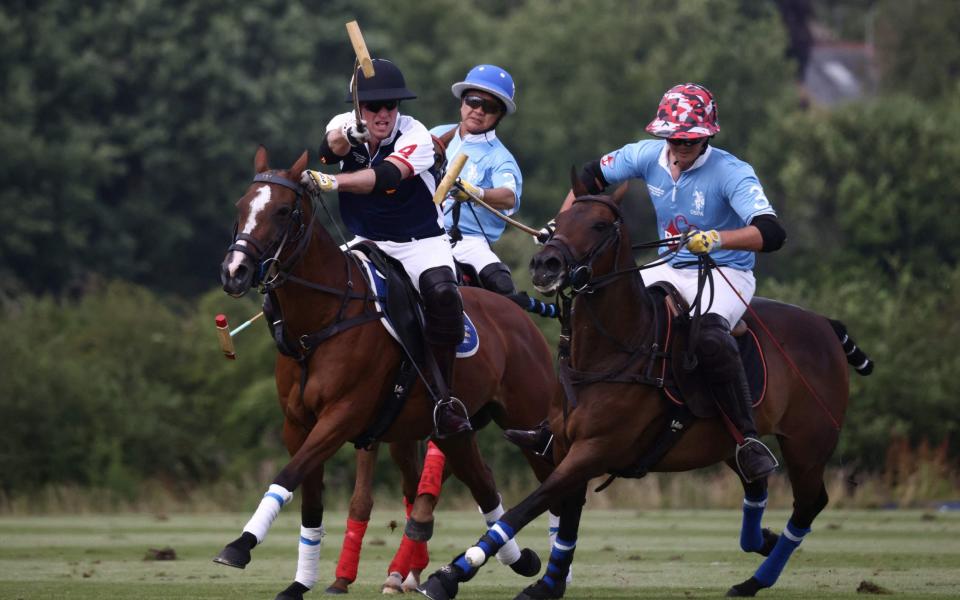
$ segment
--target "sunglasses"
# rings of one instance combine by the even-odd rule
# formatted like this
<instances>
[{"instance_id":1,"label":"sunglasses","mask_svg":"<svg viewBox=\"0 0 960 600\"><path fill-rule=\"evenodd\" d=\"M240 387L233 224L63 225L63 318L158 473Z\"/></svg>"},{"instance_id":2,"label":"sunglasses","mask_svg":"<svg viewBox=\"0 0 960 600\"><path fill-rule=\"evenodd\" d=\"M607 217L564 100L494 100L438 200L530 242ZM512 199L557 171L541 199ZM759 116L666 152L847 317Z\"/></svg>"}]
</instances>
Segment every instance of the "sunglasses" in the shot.
<instances>
[{"instance_id":1,"label":"sunglasses","mask_svg":"<svg viewBox=\"0 0 960 600\"><path fill-rule=\"evenodd\" d=\"M667 142L674 146L678 146L691 147L697 145L702 142L704 138L680 139L672 138L668 138Z\"/></svg>"},{"instance_id":2,"label":"sunglasses","mask_svg":"<svg viewBox=\"0 0 960 600\"><path fill-rule=\"evenodd\" d=\"M491 100L476 96L471 95L469 96L464 96L462 100L464 104L473 109L479 108L486 114L497 114L501 112L501 107L499 102L495 100Z\"/></svg>"},{"instance_id":3,"label":"sunglasses","mask_svg":"<svg viewBox=\"0 0 960 600\"><path fill-rule=\"evenodd\" d=\"M361 103L361 106L370 112L377 113L383 108L386 108L390 112L399 106L399 100L382 100L380 101L372 101Z\"/></svg>"}]
</instances>

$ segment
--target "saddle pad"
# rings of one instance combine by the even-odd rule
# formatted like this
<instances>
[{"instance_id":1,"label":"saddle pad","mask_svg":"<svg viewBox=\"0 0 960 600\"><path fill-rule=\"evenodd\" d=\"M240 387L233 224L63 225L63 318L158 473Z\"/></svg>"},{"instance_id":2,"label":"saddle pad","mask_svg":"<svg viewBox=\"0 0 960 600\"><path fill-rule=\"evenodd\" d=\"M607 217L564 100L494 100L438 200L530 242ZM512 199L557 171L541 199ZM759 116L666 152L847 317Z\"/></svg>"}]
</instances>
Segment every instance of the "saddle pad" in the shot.
<instances>
[{"instance_id":1,"label":"saddle pad","mask_svg":"<svg viewBox=\"0 0 960 600\"><path fill-rule=\"evenodd\" d=\"M478 351L480 343L478 333L468 314L464 311L464 339L457 347L456 358L466 358L474 355ZM388 294L386 279L372 264L365 254L356 250L352 250L353 254L359 257L366 271L367 280L372 283L378 297L386 299ZM387 312L384 305L379 301L375 301L375 308L384 315L380 321L389 334L400 343L400 340L390 320L390 316Z\"/></svg>"}]
</instances>

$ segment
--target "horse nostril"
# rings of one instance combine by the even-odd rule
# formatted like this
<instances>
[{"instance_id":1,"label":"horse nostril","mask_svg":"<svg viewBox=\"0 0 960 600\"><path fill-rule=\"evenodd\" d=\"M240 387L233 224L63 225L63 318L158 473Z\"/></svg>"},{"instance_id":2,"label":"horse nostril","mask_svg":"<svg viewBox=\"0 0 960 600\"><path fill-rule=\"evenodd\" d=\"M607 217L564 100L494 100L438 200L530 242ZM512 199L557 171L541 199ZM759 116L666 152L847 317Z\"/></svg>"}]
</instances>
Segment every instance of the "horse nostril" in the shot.
<instances>
[{"instance_id":1,"label":"horse nostril","mask_svg":"<svg viewBox=\"0 0 960 600\"><path fill-rule=\"evenodd\" d=\"M551 257L544 261L543 267L546 271L553 274L561 272L562 264L559 258L555 257Z\"/></svg>"}]
</instances>

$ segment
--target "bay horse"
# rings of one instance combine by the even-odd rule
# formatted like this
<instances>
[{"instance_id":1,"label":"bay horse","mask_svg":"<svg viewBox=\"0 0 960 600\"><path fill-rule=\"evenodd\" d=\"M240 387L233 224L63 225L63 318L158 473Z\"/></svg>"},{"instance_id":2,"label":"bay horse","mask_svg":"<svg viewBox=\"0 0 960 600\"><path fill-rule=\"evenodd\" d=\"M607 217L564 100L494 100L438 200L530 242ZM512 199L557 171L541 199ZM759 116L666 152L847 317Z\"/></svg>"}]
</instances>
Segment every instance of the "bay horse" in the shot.
<instances>
[{"instance_id":1,"label":"bay horse","mask_svg":"<svg viewBox=\"0 0 960 600\"><path fill-rule=\"evenodd\" d=\"M367 435L377 420L385 398L394 388L403 350L371 314L377 295L367 287L358 259L340 248L323 226L315 227L315 209L298 182L309 160L305 151L288 170L270 170L266 148L259 146L254 157L254 181L237 203L236 236L221 266L223 289L236 298L247 292L261 273L271 273L261 283L261 291L271 291L279 307L287 337L298 342L302 353L296 361L280 354L274 369L278 395L284 418L282 438L291 458L275 478L239 538L228 544L213 561L242 569L251 561L251 550L263 540L281 508L291 500L293 491L302 487L299 563L294 581L276 597L281 600L298 599L316 583L323 519L323 464L345 443ZM543 419L557 387L549 346L531 320L513 301L482 289L463 289L463 307L475 324L480 342L475 355L457 361L454 389L476 424L492 420L502 427L532 427ZM466 485L483 513L503 513L493 474L479 453L475 432L435 441L446 456L451 473ZM415 380L405 404L378 440L408 446L433 434L432 402L424 382ZM412 538L426 540L433 531L432 502L417 497L406 529ZM528 576L538 573L541 561L532 550L515 551L522 557L511 567ZM524 453L537 478L543 480L552 467L531 452Z\"/></svg>"},{"instance_id":2,"label":"bay horse","mask_svg":"<svg viewBox=\"0 0 960 600\"><path fill-rule=\"evenodd\" d=\"M645 287L638 267L634 266L632 250L620 207L620 197L591 196L574 177L575 203L557 216L555 235L531 261L532 282L542 293L570 290L573 312L562 316L569 320L569 372L582 376L579 381L564 381L565 407L551 407L550 424L555 436L555 471L530 495L509 511L472 547L432 575L423 586L423 593L433 600L455 598L460 583L471 579L492 552L561 497L559 532L543 577L516 596L517 600L561 598L565 591L564 576L572 562L588 480L610 473L623 473L652 455L655 459L646 471L675 472L705 467L722 461L733 467L734 439L719 418L697 419L663 456L654 456L656 442L674 423L668 416L668 401L646 376L649 363L657 358L654 294ZM758 433L776 435L794 495L794 510L781 536L759 527L766 500L766 478L743 484L745 493L740 548L767 556L753 576L729 589L727 596L751 596L775 583L790 556L828 501L823 477L825 466L837 443L849 398L848 363L858 366L844 353L852 344L842 324L796 306L755 297L743 319L756 334L767 362L766 398L755 410ZM866 375L873 366L859 348L856 352L864 361L860 368ZM561 352L561 380L565 369Z\"/></svg>"}]
</instances>

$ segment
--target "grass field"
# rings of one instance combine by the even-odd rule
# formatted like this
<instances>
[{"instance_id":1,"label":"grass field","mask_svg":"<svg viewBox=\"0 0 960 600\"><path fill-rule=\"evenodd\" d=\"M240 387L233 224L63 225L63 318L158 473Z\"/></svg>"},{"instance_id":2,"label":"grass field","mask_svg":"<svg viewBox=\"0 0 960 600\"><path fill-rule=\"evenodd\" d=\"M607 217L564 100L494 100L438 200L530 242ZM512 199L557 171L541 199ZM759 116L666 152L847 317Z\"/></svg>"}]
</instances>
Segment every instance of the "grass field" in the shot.
<instances>
[{"instance_id":1,"label":"grass field","mask_svg":"<svg viewBox=\"0 0 960 600\"><path fill-rule=\"evenodd\" d=\"M243 571L213 564L210 559L239 532L248 514L21 517L0 517L0 599L78 599L271 599L292 580L296 565L297 513L290 509L281 515L264 544L254 550L254 561ZM592 511L586 511L574 567L575 581L565 597L573 599L692 598L721 598L730 585L749 577L759 563L758 555L744 555L737 547L739 515L736 511ZM835 511L827 510L798 550L775 589L762 591L759 598L864 598L856 589L865 580L886 589L897 598L960 597L960 514L911 511ZM367 533L359 578L349 598L379 598L379 584L400 536L400 529L391 532L388 523L402 515L383 510L375 512ZM483 533L478 513L440 511L432 549L434 559L430 570L445 562ZM528 583L493 561L472 581L462 587L458 598L484 600L511 598ZM343 532L344 513L328 513L318 588L330 583ZM520 541L546 556L546 521L540 518L520 535ZM143 560L149 549L174 548L176 561ZM764 524L781 530L789 513L769 510ZM323 597L320 588L307 596Z\"/></svg>"}]
</instances>

